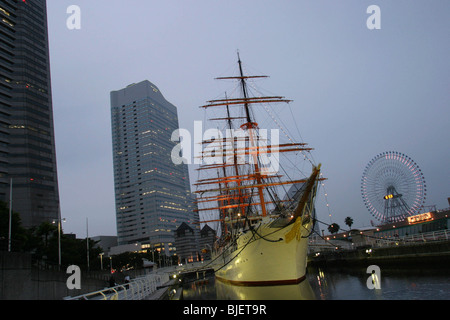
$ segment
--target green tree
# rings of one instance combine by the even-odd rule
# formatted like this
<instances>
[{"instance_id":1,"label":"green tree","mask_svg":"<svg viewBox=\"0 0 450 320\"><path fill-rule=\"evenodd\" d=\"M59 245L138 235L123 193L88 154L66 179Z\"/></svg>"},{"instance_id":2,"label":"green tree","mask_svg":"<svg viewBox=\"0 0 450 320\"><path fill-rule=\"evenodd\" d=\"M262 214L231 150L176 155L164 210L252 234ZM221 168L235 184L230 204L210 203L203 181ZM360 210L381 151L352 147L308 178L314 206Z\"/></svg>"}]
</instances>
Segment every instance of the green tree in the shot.
<instances>
[{"instance_id":1,"label":"green tree","mask_svg":"<svg viewBox=\"0 0 450 320\"><path fill-rule=\"evenodd\" d=\"M54 237L57 233L58 229L55 225L49 222L45 222L41 223L36 230L36 234L41 237L43 237L44 243L44 247L47 248L49 244L49 237Z\"/></svg>"},{"instance_id":2,"label":"green tree","mask_svg":"<svg viewBox=\"0 0 450 320\"><path fill-rule=\"evenodd\" d=\"M12 251L33 253L33 256L37 259L45 259L46 263L57 265L59 261L59 255L58 230L57 225L48 222L44 222L38 226L32 227L27 229L22 227L19 213L13 211L11 225L12 233ZM65 235L61 229L61 262L63 266L76 265L83 269L87 269L87 250L86 239L75 239ZM0 250L7 250L9 233L9 208L6 203L0 201ZM89 238L89 266L91 270L100 269L100 259L99 254L103 251L102 248L94 248L95 242Z\"/></svg>"},{"instance_id":3,"label":"green tree","mask_svg":"<svg viewBox=\"0 0 450 320\"><path fill-rule=\"evenodd\" d=\"M340 227L337 223L332 223L332 224L328 226L328 231L332 234L337 233L339 231Z\"/></svg>"},{"instance_id":4,"label":"green tree","mask_svg":"<svg viewBox=\"0 0 450 320\"><path fill-rule=\"evenodd\" d=\"M144 256L144 254L133 252L125 252L120 254L112 256L113 268L119 270L120 270L132 268L134 269L138 269L142 267L143 263L142 259Z\"/></svg>"},{"instance_id":5,"label":"green tree","mask_svg":"<svg viewBox=\"0 0 450 320\"><path fill-rule=\"evenodd\" d=\"M353 223L353 219L350 217L346 217L345 219L345 223L351 230L351 227Z\"/></svg>"},{"instance_id":6,"label":"green tree","mask_svg":"<svg viewBox=\"0 0 450 320\"><path fill-rule=\"evenodd\" d=\"M12 212L11 229L11 247L12 251L22 251L27 239L27 231L22 227L21 222L20 214L14 211ZM9 231L9 208L7 203L0 201L0 249L6 251L8 247Z\"/></svg>"},{"instance_id":7,"label":"green tree","mask_svg":"<svg viewBox=\"0 0 450 320\"><path fill-rule=\"evenodd\" d=\"M86 239L76 239L63 235L62 234L61 241L61 261L64 266L75 265L79 266L81 269L88 270L87 250ZM100 247L94 248L96 242L90 239L89 240L89 270L100 270L100 259L99 254L104 250ZM52 239L52 246L54 247L51 252L57 252L57 241ZM52 259L54 262L54 258L52 255Z\"/></svg>"}]
</instances>

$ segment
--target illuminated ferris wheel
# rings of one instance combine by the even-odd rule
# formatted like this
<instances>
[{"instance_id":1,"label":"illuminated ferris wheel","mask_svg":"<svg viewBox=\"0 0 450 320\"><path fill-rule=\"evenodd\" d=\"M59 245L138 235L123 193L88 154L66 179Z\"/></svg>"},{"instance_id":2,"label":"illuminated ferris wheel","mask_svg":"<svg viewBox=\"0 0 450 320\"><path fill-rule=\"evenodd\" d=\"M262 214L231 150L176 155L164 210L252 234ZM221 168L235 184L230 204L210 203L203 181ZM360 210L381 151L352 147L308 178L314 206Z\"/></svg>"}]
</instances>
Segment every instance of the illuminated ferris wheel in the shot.
<instances>
[{"instance_id":1,"label":"illuminated ferris wheel","mask_svg":"<svg viewBox=\"0 0 450 320\"><path fill-rule=\"evenodd\" d=\"M369 211L375 218L383 223L389 223L401 221L407 217L418 213L423 206L426 196L426 186L424 177L418 165L410 158L404 154L397 152L390 151L381 153L374 157L367 165L363 173L361 184L361 192L364 203Z\"/></svg>"}]
</instances>

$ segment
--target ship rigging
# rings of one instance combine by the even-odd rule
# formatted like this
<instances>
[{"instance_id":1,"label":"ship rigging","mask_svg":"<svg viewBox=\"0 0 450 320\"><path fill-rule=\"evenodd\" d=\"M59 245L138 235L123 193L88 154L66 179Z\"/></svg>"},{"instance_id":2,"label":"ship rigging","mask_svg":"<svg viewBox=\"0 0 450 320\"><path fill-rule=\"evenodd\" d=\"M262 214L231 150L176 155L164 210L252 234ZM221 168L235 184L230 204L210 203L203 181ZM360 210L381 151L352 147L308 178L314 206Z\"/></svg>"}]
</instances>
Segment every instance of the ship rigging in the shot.
<instances>
[{"instance_id":1,"label":"ship rigging","mask_svg":"<svg viewBox=\"0 0 450 320\"><path fill-rule=\"evenodd\" d=\"M244 76L241 59L238 53L239 76L219 77L220 80L236 80L239 84L241 97L223 98L209 101L200 108L207 110L213 108L223 108L224 114L211 120L224 122L224 134L218 129L216 135L203 140L201 156L204 163L196 170L207 177L199 177L196 183L198 213L212 213L216 215L213 219L201 221L205 223L212 222L220 222L220 234L214 248L215 260L219 260L223 263L216 270L216 276L219 280L238 285L262 285L298 283L305 278L307 238L311 232L314 222L314 203L318 182L324 179L320 177L320 165L313 166L310 176L296 171L296 178L290 178L291 174L284 169L280 158L286 154L308 153L313 150L306 143L286 142L280 143L279 130L271 130L270 138L267 128L261 128L256 121L254 115L256 105L270 105L274 103L288 103L292 101L277 95L254 97L249 96L248 83L250 79L266 78L266 76ZM280 258L287 264L281 268L276 263ZM288 186L296 192L285 192ZM237 108L241 113L231 112ZM284 192L290 196L280 197Z\"/></svg>"}]
</instances>

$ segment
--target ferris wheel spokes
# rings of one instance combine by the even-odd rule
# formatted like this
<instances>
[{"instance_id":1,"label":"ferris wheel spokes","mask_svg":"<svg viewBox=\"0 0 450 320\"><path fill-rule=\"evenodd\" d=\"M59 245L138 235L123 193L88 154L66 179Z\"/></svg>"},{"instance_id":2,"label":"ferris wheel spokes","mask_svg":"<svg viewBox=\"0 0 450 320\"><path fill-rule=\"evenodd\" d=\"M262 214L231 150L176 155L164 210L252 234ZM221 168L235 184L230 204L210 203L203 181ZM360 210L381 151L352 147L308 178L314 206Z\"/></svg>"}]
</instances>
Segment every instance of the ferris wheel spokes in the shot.
<instances>
[{"instance_id":1,"label":"ferris wheel spokes","mask_svg":"<svg viewBox=\"0 0 450 320\"><path fill-rule=\"evenodd\" d=\"M401 221L407 217L416 214L423 206L426 196L426 186L423 174L417 164L410 158L402 153L389 151L391 152L384 152L376 156L369 162L364 171L361 181L361 192L365 206L374 217L383 223L389 223Z\"/></svg>"}]
</instances>

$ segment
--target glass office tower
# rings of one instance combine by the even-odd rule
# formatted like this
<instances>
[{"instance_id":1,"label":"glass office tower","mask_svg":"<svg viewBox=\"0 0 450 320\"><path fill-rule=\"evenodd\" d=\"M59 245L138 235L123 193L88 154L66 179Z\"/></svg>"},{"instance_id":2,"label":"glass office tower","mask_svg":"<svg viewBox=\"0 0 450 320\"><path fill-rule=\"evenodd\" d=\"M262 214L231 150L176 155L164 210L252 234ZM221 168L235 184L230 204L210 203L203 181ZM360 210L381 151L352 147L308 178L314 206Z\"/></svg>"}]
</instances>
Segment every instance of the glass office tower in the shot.
<instances>
[{"instance_id":1,"label":"glass office tower","mask_svg":"<svg viewBox=\"0 0 450 320\"><path fill-rule=\"evenodd\" d=\"M198 232L199 228L197 214L193 212L192 198L189 179L188 169L186 164L175 165L171 159L171 151L178 142L171 141L172 133L179 128L176 107L167 101L156 86L148 81L144 81L111 93L112 133L116 210L116 219L119 245L134 243L148 244L153 249L161 250L164 254L169 255L175 254L174 232L184 221Z\"/></svg>"},{"instance_id":2,"label":"glass office tower","mask_svg":"<svg viewBox=\"0 0 450 320\"><path fill-rule=\"evenodd\" d=\"M13 0L0 0L0 165L0 201L9 202L10 184L12 180L13 210L20 213L23 227L37 226L44 221L51 221L59 217L59 197L57 177L51 89L46 0L21 1Z\"/></svg>"}]
</instances>

